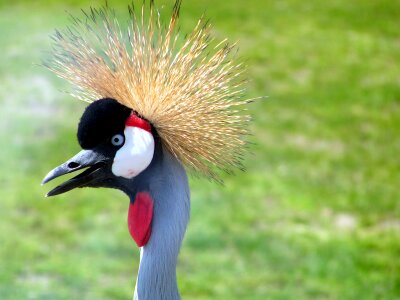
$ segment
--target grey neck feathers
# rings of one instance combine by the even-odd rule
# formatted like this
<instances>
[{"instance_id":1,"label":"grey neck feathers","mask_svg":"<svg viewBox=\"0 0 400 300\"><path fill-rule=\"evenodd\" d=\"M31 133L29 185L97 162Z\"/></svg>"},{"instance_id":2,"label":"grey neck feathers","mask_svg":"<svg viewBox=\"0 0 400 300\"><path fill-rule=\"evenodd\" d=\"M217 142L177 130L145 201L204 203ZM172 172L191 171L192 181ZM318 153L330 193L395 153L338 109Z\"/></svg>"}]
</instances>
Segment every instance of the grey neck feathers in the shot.
<instances>
[{"instance_id":1,"label":"grey neck feathers","mask_svg":"<svg viewBox=\"0 0 400 300\"><path fill-rule=\"evenodd\" d=\"M187 176L185 171L181 164L167 151L160 149L160 153L156 154L157 158L144 173L142 176L138 176L135 186L136 192L142 185L144 189L149 191L154 201L154 207L152 225L152 233L149 241L145 246L141 248L141 256L139 270L136 285L134 299L139 300L173 300L180 299L176 278L176 269L177 259L181 245L189 219L190 211L190 195Z\"/></svg>"}]
</instances>

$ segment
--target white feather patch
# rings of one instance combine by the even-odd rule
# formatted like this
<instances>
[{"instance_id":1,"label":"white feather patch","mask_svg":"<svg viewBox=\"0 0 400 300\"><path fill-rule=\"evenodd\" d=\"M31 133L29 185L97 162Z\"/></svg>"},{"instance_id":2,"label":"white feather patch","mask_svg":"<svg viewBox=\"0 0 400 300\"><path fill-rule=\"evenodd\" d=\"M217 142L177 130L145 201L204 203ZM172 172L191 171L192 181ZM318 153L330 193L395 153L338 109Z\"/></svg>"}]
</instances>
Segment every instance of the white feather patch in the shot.
<instances>
[{"instance_id":1,"label":"white feather patch","mask_svg":"<svg viewBox=\"0 0 400 300\"><path fill-rule=\"evenodd\" d=\"M127 126L124 131L125 138L125 142L122 148L117 151L113 161L112 170L113 174L117 176L121 176L128 179L136 176L148 167L154 155L154 139L151 133L138 127Z\"/></svg>"}]
</instances>

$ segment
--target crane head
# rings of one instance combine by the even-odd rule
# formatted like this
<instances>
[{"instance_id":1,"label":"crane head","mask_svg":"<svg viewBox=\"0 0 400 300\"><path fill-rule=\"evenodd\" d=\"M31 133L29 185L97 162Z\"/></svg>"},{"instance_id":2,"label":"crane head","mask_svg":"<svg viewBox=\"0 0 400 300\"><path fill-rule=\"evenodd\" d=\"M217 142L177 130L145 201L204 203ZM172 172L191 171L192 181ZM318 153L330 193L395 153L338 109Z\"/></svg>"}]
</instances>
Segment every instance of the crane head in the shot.
<instances>
[{"instance_id":1,"label":"crane head","mask_svg":"<svg viewBox=\"0 0 400 300\"><path fill-rule=\"evenodd\" d=\"M110 98L105 98L93 102L85 109L78 126L77 136L79 143L83 150L67 161L49 172L43 180L42 185L60 176L80 170L85 169L82 173L64 182L49 192L46 196L53 196L67 192L78 187L103 187L120 188L121 180L134 178L146 169L150 164L154 155L155 142L150 123L136 115L131 109Z\"/></svg>"}]
</instances>

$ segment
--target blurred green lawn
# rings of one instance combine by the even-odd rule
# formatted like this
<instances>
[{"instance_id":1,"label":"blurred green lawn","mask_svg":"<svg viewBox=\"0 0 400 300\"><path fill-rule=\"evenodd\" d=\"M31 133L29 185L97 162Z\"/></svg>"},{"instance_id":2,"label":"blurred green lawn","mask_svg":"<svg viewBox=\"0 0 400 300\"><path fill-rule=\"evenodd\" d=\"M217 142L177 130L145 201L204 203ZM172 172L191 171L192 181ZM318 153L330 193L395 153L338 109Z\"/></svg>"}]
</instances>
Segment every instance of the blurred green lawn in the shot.
<instances>
[{"instance_id":1,"label":"blurred green lawn","mask_svg":"<svg viewBox=\"0 0 400 300\"><path fill-rule=\"evenodd\" d=\"M270 1L262 0L202 1L186 0L182 5L181 32L188 32L204 10L214 26L215 37L239 41L239 54L249 67L248 98L267 94L269 99L252 104L254 145L246 163L249 170L234 177L225 176L225 188L196 178L192 180L192 218L181 253L178 269L179 283L183 299L400 299L400 22L400 1ZM129 236L126 224L128 199L116 190L77 190L56 198L43 198L50 186L41 187L40 182L46 172L79 151L74 133L84 104L59 91L69 87L42 68L36 66L50 48L49 36L55 27L63 29L68 19L65 9L73 14L95 2L74 0L58 1L2 1L0 5L0 139L0 299L128 299L132 297L139 258L137 248ZM127 1L109 0L119 13L124 14ZM163 9L168 15L172 3Z\"/></svg>"}]
</instances>

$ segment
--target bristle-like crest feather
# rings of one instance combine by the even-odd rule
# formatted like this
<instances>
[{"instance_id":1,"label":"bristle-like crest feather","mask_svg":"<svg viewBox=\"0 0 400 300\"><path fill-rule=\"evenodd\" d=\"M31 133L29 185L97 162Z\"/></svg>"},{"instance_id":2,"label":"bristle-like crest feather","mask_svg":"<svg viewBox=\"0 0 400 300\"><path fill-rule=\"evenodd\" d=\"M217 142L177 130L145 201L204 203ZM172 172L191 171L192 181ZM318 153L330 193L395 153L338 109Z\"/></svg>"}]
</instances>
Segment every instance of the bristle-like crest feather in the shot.
<instances>
[{"instance_id":1,"label":"bristle-like crest feather","mask_svg":"<svg viewBox=\"0 0 400 300\"><path fill-rule=\"evenodd\" d=\"M162 26L159 12L151 0L149 11L146 15L144 3L138 13L132 3L128 10L130 17L127 30L122 30L113 11L108 6L83 12L84 20L71 16L71 26L63 31L56 31L52 38L54 42L52 60L45 64L51 71L75 85L76 89L72 94L79 99L89 102L106 97L112 98L129 107L146 119L155 127L165 147L177 157L183 164L218 180L215 170L219 169L230 172L236 168L243 169L242 160L245 142L244 138L248 133L247 125L251 117L242 112L248 101L242 99L243 93L242 66L233 62L230 55L236 45L229 45L226 40L216 43L210 34L211 27L208 21L201 18L191 33L181 40L176 28L180 11L181 1L177 0L174 5L171 19L167 27Z\"/></svg>"}]
</instances>

